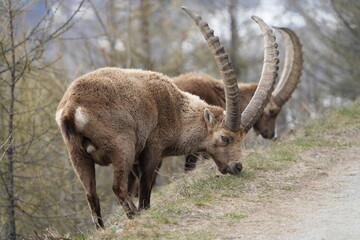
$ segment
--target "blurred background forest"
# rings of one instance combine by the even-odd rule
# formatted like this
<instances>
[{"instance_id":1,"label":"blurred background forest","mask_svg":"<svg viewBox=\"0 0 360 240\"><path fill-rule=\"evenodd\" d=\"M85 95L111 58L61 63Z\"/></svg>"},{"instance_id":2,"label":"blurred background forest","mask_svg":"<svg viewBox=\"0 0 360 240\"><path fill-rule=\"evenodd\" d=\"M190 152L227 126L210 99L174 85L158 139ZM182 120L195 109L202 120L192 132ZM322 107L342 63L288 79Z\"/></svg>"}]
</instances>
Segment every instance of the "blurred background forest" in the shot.
<instances>
[{"instance_id":1,"label":"blurred background forest","mask_svg":"<svg viewBox=\"0 0 360 240\"><path fill-rule=\"evenodd\" d=\"M191 71L204 72L219 78L212 56L201 35L192 22L179 8L185 4L207 20L229 52L240 82L258 82L263 60L263 46L261 32L251 19L250 15L258 15L270 25L290 28L298 34L302 43L305 60L301 83L286 105L277 124L278 136L308 119L315 117L326 110L343 104L356 98L360 92L360 2L355 0L230 0L222 1L202 0L196 1L132 0L78 0L74 1L52 0L27 1L23 0L2 0L0 4L0 203L0 239L14 239L18 236L32 236L34 230L40 231L53 225L59 232L80 232L93 227L81 185L73 171L54 118L57 105L69 83L76 77L104 66L148 69L164 73L171 77ZM115 208L119 207L111 188L111 167L97 170L98 190L105 218ZM281 62L284 56L280 35L278 36ZM182 172L183 161L180 162L178 172ZM171 178L164 169L163 178Z\"/></svg>"}]
</instances>

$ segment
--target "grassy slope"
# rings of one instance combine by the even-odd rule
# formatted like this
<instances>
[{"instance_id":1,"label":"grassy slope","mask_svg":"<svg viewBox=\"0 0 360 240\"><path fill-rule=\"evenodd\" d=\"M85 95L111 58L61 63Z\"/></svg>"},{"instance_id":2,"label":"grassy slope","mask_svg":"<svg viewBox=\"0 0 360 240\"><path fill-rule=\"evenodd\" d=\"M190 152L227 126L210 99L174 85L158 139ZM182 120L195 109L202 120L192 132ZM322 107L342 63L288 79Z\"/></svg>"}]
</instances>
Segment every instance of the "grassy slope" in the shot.
<instances>
[{"instance_id":1,"label":"grassy slope","mask_svg":"<svg viewBox=\"0 0 360 240\"><path fill-rule=\"evenodd\" d=\"M309 122L304 126L280 140L272 142L266 146L260 146L243 152L243 157L244 170L240 176L225 176L218 173L213 163L207 162L202 163L195 171L167 186L156 190L152 196L152 207L134 220L127 220L119 207L119 212L107 218L108 229L91 234L86 239L212 239L224 235L233 228L241 228L241 222L255 214L261 207L270 202L273 198L302 187L305 181L318 177L323 169L337 161L336 154L331 154L355 146L360 146L359 139L354 138L360 134L360 99L350 106L337 110L333 110L321 118Z\"/></svg>"}]
</instances>

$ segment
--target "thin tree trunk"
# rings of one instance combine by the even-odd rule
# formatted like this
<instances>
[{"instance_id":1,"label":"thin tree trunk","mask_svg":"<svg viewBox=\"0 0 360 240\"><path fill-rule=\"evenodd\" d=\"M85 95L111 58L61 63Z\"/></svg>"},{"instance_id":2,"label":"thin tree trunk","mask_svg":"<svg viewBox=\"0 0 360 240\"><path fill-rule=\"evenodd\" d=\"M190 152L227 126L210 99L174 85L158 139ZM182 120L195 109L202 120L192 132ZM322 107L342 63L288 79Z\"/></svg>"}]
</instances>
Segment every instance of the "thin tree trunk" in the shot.
<instances>
[{"instance_id":1,"label":"thin tree trunk","mask_svg":"<svg viewBox=\"0 0 360 240\"><path fill-rule=\"evenodd\" d=\"M14 150L13 147L13 134L14 110L15 94L16 72L16 65L14 39L13 13L12 4L11 0L8 0L9 8L8 7L9 13L9 30L11 45L11 68L10 73L11 71L10 88L11 93L10 96L10 100L8 112L9 119L8 120L8 126L9 146L7 150L8 174L8 197L9 203L7 213L8 211L9 229L8 238L11 240L15 240L16 238L15 208L14 189L14 185L13 160L14 162L13 155Z\"/></svg>"},{"instance_id":2,"label":"thin tree trunk","mask_svg":"<svg viewBox=\"0 0 360 240\"><path fill-rule=\"evenodd\" d=\"M143 44L143 48L145 53L145 60L144 58L145 69L152 70L151 50L150 40L149 25L149 20L148 22L149 14L149 4L148 0L141 0L141 31Z\"/></svg>"},{"instance_id":3,"label":"thin tree trunk","mask_svg":"<svg viewBox=\"0 0 360 240\"><path fill-rule=\"evenodd\" d=\"M109 56L110 60L110 64L109 65L113 67L117 66L118 62L117 61L116 39L117 33L117 27L114 22L113 19L116 19L116 11L115 2L116 1L112 0L108 2L109 6L108 13L109 14L108 25L110 28L110 32L113 33L109 35L110 49Z\"/></svg>"},{"instance_id":4,"label":"thin tree trunk","mask_svg":"<svg viewBox=\"0 0 360 240\"><path fill-rule=\"evenodd\" d=\"M126 40L127 44L126 51L126 68L130 68L132 63L131 46L131 0L128 0L127 13L126 25L127 29L127 36Z\"/></svg>"}]
</instances>

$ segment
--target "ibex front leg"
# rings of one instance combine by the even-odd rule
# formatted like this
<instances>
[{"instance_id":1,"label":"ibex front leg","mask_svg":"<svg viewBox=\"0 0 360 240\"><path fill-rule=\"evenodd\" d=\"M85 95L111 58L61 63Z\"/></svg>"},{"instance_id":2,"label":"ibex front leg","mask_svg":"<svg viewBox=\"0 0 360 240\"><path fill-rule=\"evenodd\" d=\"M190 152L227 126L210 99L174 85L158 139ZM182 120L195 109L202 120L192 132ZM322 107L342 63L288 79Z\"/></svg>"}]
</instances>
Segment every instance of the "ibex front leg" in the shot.
<instances>
[{"instance_id":1,"label":"ibex front leg","mask_svg":"<svg viewBox=\"0 0 360 240\"><path fill-rule=\"evenodd\" d=\"M161 154L156 148L150 149L152 148L146 148L142 153L140 157L139 167L140 173L140 177L139 200L139 210L146 209L150 207L150 197L152 188L155 182L156 175L155 172L160 167L161 159Z\"/></svg>"}]
</instances>

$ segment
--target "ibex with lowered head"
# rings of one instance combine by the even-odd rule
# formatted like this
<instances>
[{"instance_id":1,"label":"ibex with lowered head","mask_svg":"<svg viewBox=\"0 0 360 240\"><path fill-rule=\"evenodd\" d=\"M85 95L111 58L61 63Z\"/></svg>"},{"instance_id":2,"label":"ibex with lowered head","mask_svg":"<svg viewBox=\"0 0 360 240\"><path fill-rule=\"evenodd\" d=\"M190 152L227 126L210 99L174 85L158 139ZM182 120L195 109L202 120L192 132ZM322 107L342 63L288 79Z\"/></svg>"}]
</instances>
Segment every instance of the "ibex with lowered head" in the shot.
<instances>
[{"instance_id":1,"label":"ibex with lowered head","mask_svg":"<svg viewBox=\"0 0 360 240\"><path fill-rule=\"evenodd\" d=\"M287 102L299 82L303 65L303 60L302 47L298 37L290 28L277 28L283 38L285 46L285 61L283 70L279 81L276 85L275 89L270 98L270 99L258 121L254 124L253 128L256 133L260 134L265 138L270 139L275 136L275 125L277 117L281 110L283 105ZM200 73L188 73L172 78L177 87L182 90L198 96L209 104L218 106L225 107L225 98L224 85L222 81L217 80L206 74ZM245 84L243 83L238 84L240 95L240 106L241 112L244 110L254 94L258 84L254 83ZM186 171L194 168L197 160L197 154L193 154L185 157L186 158L185 169Z\"/></svg>"},{"instance_id":2,"label":"ibex with lowered head","mask_svg":"<svg viewBox=\"0 0 360 240\"><path fill-rule=\"evenodd\" d=\"M221 107L209 105L195 96L179 90L168 77L160 73L139 70L110 68L102 68L74 80L65 93L57 109L56 118L69 153L72 164L84 188L96 227L104 227L101 216L99 199L96 191L95 172L94 164L105 165L112 164L114 169L113 190L128 217L132 217L140 210L150 206L150 196L156 169L163 157L188 154L202 151L206 152L213 158L221 173L238 174L242 168L240 161L241 144L247 132L257 120L267 102L273 87L278 68L277 45L273 33L259 17L252 17L260 26L264 34L266 51L263 71L258 89L242 115L239 106L239 91L235 74L224 48L207 24L199 16L195 16L189 9L183 8L196 22L212 50L225 86L226 112ZM140 182L139 193L139 205L137 210L128 192L128 176L134 165L138 165Z\"/></svg>"}]
</instances>

